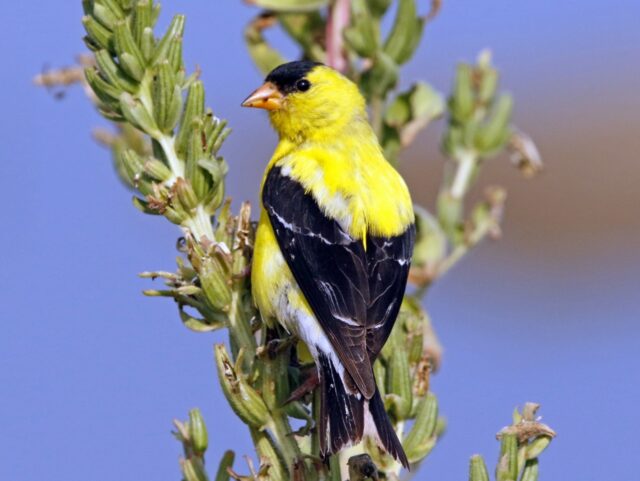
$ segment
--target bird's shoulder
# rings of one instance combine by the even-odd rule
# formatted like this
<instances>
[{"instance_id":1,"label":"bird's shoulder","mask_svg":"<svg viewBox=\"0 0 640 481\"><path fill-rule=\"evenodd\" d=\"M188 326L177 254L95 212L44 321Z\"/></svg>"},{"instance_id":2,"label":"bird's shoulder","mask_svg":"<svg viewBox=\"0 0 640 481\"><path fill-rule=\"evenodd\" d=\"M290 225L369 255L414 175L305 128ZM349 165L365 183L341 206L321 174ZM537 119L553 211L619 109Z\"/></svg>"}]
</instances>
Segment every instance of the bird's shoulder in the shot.
<instances>
[{"instance_id":1,"label":"bird's shoulder","mask_svg":"<svg viewBox=\"0 0 640 481\"><path fill-rule=\"evenodd\" d=\"M386 161L375 142L363 142L346 141L329 143L325 145L316 143L289 149L280 149L280 155L274 155L267 172L274 168L279 168L279 174L287 177L301 185L307 194L315 200L324 215L337 222L348 234L357 239L362 239L368 234L381 237L391 237L401 234L413 223L414 217L411 199L406 184L395 168Z\"/></svg>"}]
</instances>

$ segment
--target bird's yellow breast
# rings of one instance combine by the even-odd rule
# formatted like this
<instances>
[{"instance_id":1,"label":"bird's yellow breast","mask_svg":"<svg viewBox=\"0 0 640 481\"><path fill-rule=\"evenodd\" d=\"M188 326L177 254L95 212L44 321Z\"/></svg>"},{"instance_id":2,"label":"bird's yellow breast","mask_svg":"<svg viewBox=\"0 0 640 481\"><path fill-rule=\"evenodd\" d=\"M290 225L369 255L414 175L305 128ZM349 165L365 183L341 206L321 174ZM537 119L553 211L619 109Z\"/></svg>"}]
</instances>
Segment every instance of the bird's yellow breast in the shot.
<instances>
[{"instance_id":1,"label":"bird's yellow breast","mask_svg":"<svg viewBox=\"0 0 640 481\"><path fill-rule=\"evenodd\" d=\"M307 192L313 196L325 215L339 222L343 229L356 239L365 239L367 233L373 236L389 237L401 234L414 220L413 208L407 187L399 173L385 160L373 134L364 136L354 127L354 131L333 139L319 139L307 142L299 146L285 141L281 142L272 159L268 169L275 166L281 167L283 173L302 184Z\"/></svg>"}]
</instances>

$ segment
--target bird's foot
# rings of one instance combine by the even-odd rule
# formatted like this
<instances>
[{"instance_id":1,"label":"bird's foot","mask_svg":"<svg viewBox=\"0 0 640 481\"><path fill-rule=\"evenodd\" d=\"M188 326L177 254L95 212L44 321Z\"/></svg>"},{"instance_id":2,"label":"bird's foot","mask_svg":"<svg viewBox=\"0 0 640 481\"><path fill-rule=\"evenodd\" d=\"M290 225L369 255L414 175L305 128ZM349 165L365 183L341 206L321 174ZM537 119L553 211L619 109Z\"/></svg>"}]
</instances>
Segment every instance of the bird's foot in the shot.
<instances>
[{"instance_id":1,"label":"bird's foot","mask_svg":"<svg viewBox=\"0 0 640 481\"><path fill-rule=\"evenodd\" d=\"M289 397L285 402L285 404L300 400L308 394L313 392L320 382L318 372L314 367L305 380L295 389L291 393Z\"/></svg>"},{"instance_id":2,"label":"bird's foot","mask_svg":"<svg viewBox=\"0 0 640 481\"><path fill-rule=\"evenodd\" d=\"M256 351L257 356L262 359L275 359L279 355L287 351L296 344L297 340L293 335L285 338L275 338L268 341L263 345L258 347Z\"/></svg>"}]
</instances>

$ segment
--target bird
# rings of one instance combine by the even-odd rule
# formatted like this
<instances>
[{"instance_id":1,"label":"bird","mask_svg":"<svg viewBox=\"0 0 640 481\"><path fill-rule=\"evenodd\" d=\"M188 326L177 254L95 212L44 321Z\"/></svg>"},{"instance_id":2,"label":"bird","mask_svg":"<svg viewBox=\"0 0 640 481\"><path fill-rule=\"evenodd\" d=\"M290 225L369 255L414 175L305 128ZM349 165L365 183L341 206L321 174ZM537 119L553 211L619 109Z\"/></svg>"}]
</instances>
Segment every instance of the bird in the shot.
<instances>
[{"instance_id":1,"label":"bird","mask_svg":"<svg viewBox=\"0 0 640 481\"><path fill-rule=\"evenodd\" d=\"M373 365L390 334L399 312L406 287L415 237L415 219L409 190L401 176L386 159L368 118L365 101L356 84L334 69L317 62L295 61L278 66L268 74L263 84L244 101L241 106L266 109L279 141L262 179L260 216L256 232L251 270L252 293L261 317L267 322L278 322L291 334L303 341L314 360L319 378L320 410L317 425L321 456L325 459L369 436L385 451L408 469L409 464L401 443L387 415L373 372Z\"/></svg>"}]
</instances>

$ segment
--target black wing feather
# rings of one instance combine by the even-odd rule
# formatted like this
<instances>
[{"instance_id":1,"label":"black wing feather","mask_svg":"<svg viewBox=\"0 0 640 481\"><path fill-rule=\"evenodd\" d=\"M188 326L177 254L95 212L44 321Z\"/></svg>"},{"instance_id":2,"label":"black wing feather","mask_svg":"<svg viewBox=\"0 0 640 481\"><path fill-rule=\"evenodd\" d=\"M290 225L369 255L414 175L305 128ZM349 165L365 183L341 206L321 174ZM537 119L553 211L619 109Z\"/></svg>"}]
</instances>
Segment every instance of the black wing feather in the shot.
<instances>
[{"instance_id":1,"label":"black wing feather","mask_svg":"<svg viewBox=\"0 0 640 481\"><path fill-rule=\"evenodd\" d=\"M370 293L371 297L367 315L369 321L367 333L367 347L372 364L388 339L400 309L406 286L415 237L415 226L411 225L402 235L386 238L368 236L367 243L367 256Z\"/></svg>"},{"instance_id":2,"label":"black wing feather","mask_svg":"<svg viewBox=\"0 0 640 481\"><path fill-rule=\"evenodd\" d=\"M312 196L306 193L302 185L282 173L280 167L273 167L269 173L263 188L262 200L283 255L305 297L343 364L363 396L370 400L375 391L372 363L387 339L397 315L405 288L414 235L413 225L405 234L390 239L369 237L366 252L361 240L355 239L345 232L336 221L325 216Z\"/></svg>"}]
</instances>

